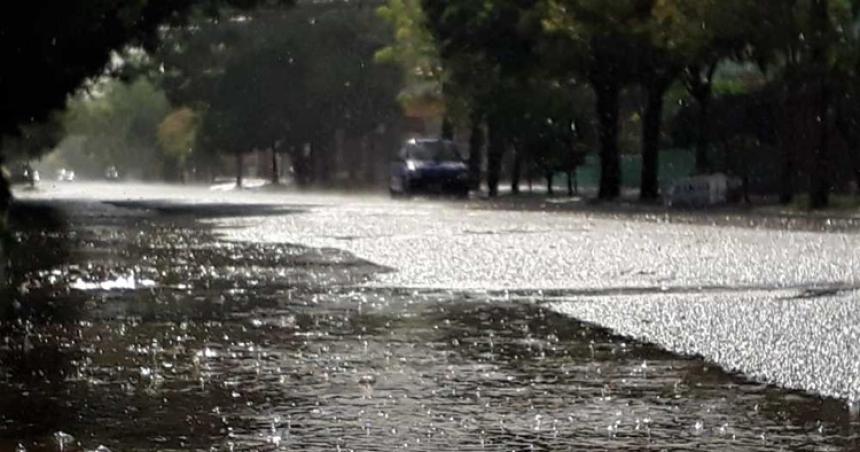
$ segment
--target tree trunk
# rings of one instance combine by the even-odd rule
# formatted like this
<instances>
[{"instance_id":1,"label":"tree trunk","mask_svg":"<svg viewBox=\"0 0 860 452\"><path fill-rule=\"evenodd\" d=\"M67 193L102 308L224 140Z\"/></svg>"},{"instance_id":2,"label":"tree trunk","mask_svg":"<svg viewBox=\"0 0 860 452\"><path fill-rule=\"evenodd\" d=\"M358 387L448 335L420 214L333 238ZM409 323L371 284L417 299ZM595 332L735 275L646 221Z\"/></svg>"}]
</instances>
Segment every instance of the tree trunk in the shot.
<instances>
[{"instance_id":1,"label":"tree trunk","mask_svg":"<svg viewBox=\"0 0 860 452\"><path fill-rule=\"evenodd\" d=\"M298 148L294 148L290 154L291 161L296 184L300 187L306 187L311 183L312 173L311 158L309 145L305 143Z\"/></svg>"},{"instance_id":2,"label":"tree trunk","mask_svg":"<svg viewBox=\"0 0 860 452\"><path fill-rule=\"evenodd\" d=\"M469 145L469 158L468 162L469 170L469 180L472 189L480 189L481 175L481 166L483 158L482 150L484 145L484 132L482 128L482 115L478 113L473 113L470 118L471 126Z\"/></svg>"},{"instance_id":3,"label":"tree trunk","mask_svg":"<svg viewBox=\"0 0 860 452\"><path fill-rule=\"evenodd\" d=\"M819 137L818 144L815 150L813 169L813 174L810 187L810 207L814 209L819 209L828 207L832 183L831 161L829 149L829 115L828 111L830 95L826 80L822 80L819 95L819 123L818 127Z\"/></svg>"},{"instance_id":4,"label":"tree trunk","mask_svg":"<svg viewBox=\"0 0 860 452\"><path fill-rule=\"evenodd\" d=\"M313 164L313 179L315 184L326 187L331 185L333 177L337 170L334 160L333 152L331 148L333 143L333 136L330 135L331 143L326 138L314 143L313 142L311 156Z\"/></svg>"},{"instance_id":5,"label":"tree trunk","mask_svg":"<svg viewBox=\"0 0 860 452\"><path fill-rule=\"evenodd\" d=\"M5 237L8 232L8 216L11 206L13 197L10 186L10 182L5 176L3 169L4 160L2 151L0 151L0 292L6 289L7 282L7 270L8 260ZM2 137L0 137L0 150L2 149Z\"/></svg>"},{"instance_id":6,"label":"tree trunk","mask_svg":"<svg viewBox=\"0 0 860 452\"><path fill-rule=\"evenodd\" d=\"M786 67L786 80L778 106L779 112L777 119L779 127L777 131L778 144L781 150L782 158L780 172L779 203L786 206L795 200L795 185L797 174L796 162L799 154L798 149L799 145L803 140L798 139L798 132L797 119L799 115L806 117L807 109L800 106L801 103L805 104L802 98L798 98L798 94L803 92L802 88L796 83L797 77L791 74L795 71L790 67Z\"/></svg>"},{"instance_id":7,"label":"tree trunk","mask_svg":"<svg viewBox=\"0 0 860 452\"><path fill-rule=\"evenodd\" d=\"M597 101L597 113L599 118L600 140L601 147L600 152L600 164L601 168L599 192L599 198L603 200L611 200L620 196L621 175L619 147L618 143L619 127L619 114L620 106L619 102L620 90L620 84L614 80L594 84Z\"/></svg>"},{"instance_id":8,"label":"tree trunk","mask_svg":"<svg viewBox=\"0 0 860 452\"><path fill-rule=\"evenodd\" d=\"M834 124L839 134L845 139L851 147L856 149L860 140L858 140L857 121L849 119L850 114L846 110L847 105L853 105L857 100L854 96L850 94L844 98L835 101L835 111ZM853 182L855 186L852 194L856 195L860 194L860 153L856 152L850 152L850 162L852 169Z\"/></svg>"},{"instance_id":9,"label":"tree trunk","mask_svg":"<svg viewBox=\"0 0 860 452\"><path fill-rule=\"evenodd\" d=\"M317 141L310 143L309 166L309 185L319 184L323 166L321 154L322 152Z\"/></svg>"},{"instance_id":10,"label":"tree trunk","mask_svg":"<svg viewBox=\"0 0 860 452\"><path fill-rule=\"evenodd\" d=\"M243 186L243 172L244 168L243 161L244 154L241 152L236 152L236 187L240 190Z\"/></svg>"},{"instance_id":11,"label":"tree trunk","mask_svg":"<svg viewBox=\"0 0 860 452\"><path fill-rule=\"evenodd\" d=\"M647 87L648 99L643 121L642 142L642 161L640 195L641 201L652 201L657 199L659 195L658 175L659 169L659 147L665 91L669 84L658 80Z\"/></svg>"},{"instance_id":12,"label":"tree trunk","mask_svg":"<svg viewBox=\"0 0 860 452\"><path fill-rule=\"evenodd\" d=\"M364 149L364 158L362 163L364 166L363 178L365 183L372 186L376 181L376 144L377 138L375 134L371 134L366 141Z\"/></svg>"},{"instance_id":13,"label":"tree trunk","mask_svg":"<svg viewBox=\"0 0 860 452\"><path fill-rule=\"evenodd\" d=\"M320 168L319 180L322 185L327 187L331 186L334 180L334 176L337 174L338 168L335 156L334 137L332 136L332 141L328 141L325 146L320 149L321 153L320 154L322 164Z\"/></svg>"},{"instance_id":14,"label":"tree trunk","mask_svg":"<svg viewBox=\"0 0 860 452\"><path fill-rule=\"evenodd\" d=\"M442 124L441 137L446 140L454 140L454 128L453 124L450 119L446 114L443 119Z\"/></svg>"},{"instance_id":15,"label":"tree trunk","mask_svg":"<svg viewBox=\"0 0 860 452\"><path fill-rule=\"evenodd\" d=\"M573 175L573 171L569 170L567 172L567 183L568 195L569 197L573 197L575 193L574 192Z\"/></svg>"},{"instance_id":16,"label":"tree trunk","mask_svg":"<svg viewBox=\"0 0 860 452\"><path fill-rule=\"evenodd\" d=\"M826 208L829 204L829 197L831 189L831 159L829 149L829 109L830 97L827 66L827 54L828 46L826 41L829 24L828 2L824 0L814 0L813 5L813 20L817 21L818 33L811 60L814 66L820 72L818 76L818 97L817 101L819 138L814 154L814 158L810 188L810 207L814 209Z\"/></svg>"},{"instance_id":17,"label":"tree trunk","mask_svg":"<svg viewBox=\"0 0 860 452\"><path fill-rule=\"evenodd\" d=\"M701 66L694 65L686 69L686 83L688 91L696 101L698 106L696 147L695 149L696 171L702 175L710 172L711 166L708 154L708 148L710 137L710 108L713 78L717 68L719 61L712 61L703 75Z\"/></svg>"},{"instance_id":18,"label":"tree trunk","mask_svg":"<svg viewBox=\"0 0 860 452\"><path fill-rule=\"evenodd\" d=\"M3 227L5 226L6 216L11 206L13 196L11 190L11 183L6 177L2 167L5 161L1 153L0 155L0 232L4 232ZM2 146L2 139L0 139L0 146Z\"/></svg>"},{"instance_id":19,"label":"tree trunk","mask_svg":"<svg viewBox=\"0 0 860 452\"><path fill-rule=\"evenodd\" d=\"M491 119L488 125L488 155L487 180L489 196L494 197L498 196L498 188L500 179L501 163L504 152L505 143L501 128L500 122L496 119Z\"/></svg>"},{"instance_id":20,"label":"tree trunk","mask_svg":"<svg viewBox=\"0 0 860 452\"><path fill-rule=\"evenodd\" d=\"M554 173L551 171L547 171L545 174L546 181L547 185L547 195L549 196L553 196L554 194L553 179Z\"/></svg>"},{"instance_id":21,"label":"tree trunk","mask_svg":"<svg viewBox=\"0 0 860 452\"><path fill-rule=\"evenodd\" d=\"M780 185L779 202L783 205L787 205L793 202L795 197L796 162L797 148L797 144L796 140L792 139L796 132L792 126L796 116L801 109L793 108L795 103L790 101L795 92L790 89L785 95L782 107L783 112L780 116L782 124L780 128L779 143L782 150L782 161L780 179Z\"/></svg>"},{"instance_id":22,"label":"tree trunk","mask_svg":"<svg viewBox=\"0 0 860 452\"><path fill-rule=\"evenodd\" d=\"M358 140L358 148L353 147L348 154L348 162L347 166L348 176L350 184L354 185L358 183L360 178L359 173L361 168L361 164L367 161L367 153L366 136Z\"/></svg>"},{"instance_id":23,"label":"tree trunk","mask_svg":"<svg viewBox=\"0 0 860 452\"><path fill-rule=\"evenodd\" d=\"M512 169L511 180L511 192L516 195L520 193L520 184L522 168L523 161L524 155L523 149L519 146L514 146L513 148L514 154L514 160Z\"/></svg>"},{"instance_id":24,"label":"tree trunk","mask_svg":"<svg viewBox=\"0 0 860 452\"><path fill-rule=\"evenodd\" d=\"M698 117L695 160L696 171L700 174L706 174L710 172L711 166L708 154L709 136L710 104L711 96L709 88L696 96L699 108Z\"/></svg>"},{"instance_id":25,"label":"tree trunk","mask_svg":"<svg viewBox=\"0 0 860 452\"><path fill-rule=\"evenodd\" d=\"M854 180L855 185L854 190L854 196L857 197L860 193L860 169L856 165L853 173L855 181Z\"/></svg>"},{"instance_id":26,"label":"tree trunk","mask_svg":"<svg viewBox=\"0 0 860 452\"><path fill-rule=\"evenodd\" d=\"M792 153L789 149L783 149L784 156L783 165L780 180L780 189L779 202L783 205L789 205L794 199L794 176L795 170L794 159Z\"/></svg>"},{"instance_id":27,"label":"tree trunk","mask_svg":"<svg viewBox=\"0 0 860 452\"><path fill-rule=\"evenodd\" d=\"M279 167L278 162L278 156L274 146L273 146L271 150L272 154L272 170L271 181L273 185L279 185L280 183Z\"/></svg>"}]
</instances>

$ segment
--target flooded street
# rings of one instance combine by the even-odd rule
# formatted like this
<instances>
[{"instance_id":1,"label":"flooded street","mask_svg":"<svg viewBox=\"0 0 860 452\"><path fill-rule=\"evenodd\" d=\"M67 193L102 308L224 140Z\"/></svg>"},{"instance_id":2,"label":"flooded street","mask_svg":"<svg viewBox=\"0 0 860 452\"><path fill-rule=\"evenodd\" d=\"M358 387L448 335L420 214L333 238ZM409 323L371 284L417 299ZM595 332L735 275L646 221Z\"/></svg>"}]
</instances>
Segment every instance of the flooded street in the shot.
<instances>
[{"instance_id":1,"label":"flooded street","mask_svg":"<svg viewBox=\"0 0 860 452\"><path fill-rule=\"evenodd\" d=\"M860 451L860 130L860 0L733 1L631 0L436 1L420 0L139 0L22 2L0 19L0 47L10 63L0 79L0 452L467 451Z\"/></svg>"},{"instance_id":2,"label":"flooded street","mask_svg":"<svg viewBox=\"0 0 860 452\"><path fill-rule=\"evenodd\" d=\"M639 273L631 256L622 283L603 266L559 270L561 276L544 274L535 263L496 272L469 265L491 251L472 242L491 235L495 215L510 215L504 228L521 249L505 248L510 253L540 252L527 244L529 239L552 231L590 244L611 242L587 234L608 224L625 232L624 222L610 220L484 213L436 204L356 201L333 207L331 198L261 196L255 199L208 193L174 200L169 190L139 188L84 198L74 191L25 194L16 226L12 291L0 306L0 451L110 450L117 451L182 450L456 451L475 450L855 450L860 447L860 423L842 400L782 389L721 370L717 359L690 358L664 351L672 338L687 345L684 321L659 347L647 343L660 332L633 330L644 342L626 339L604 328L623 332L626 320L654 314L651 303L682 303L700 275L694 307L710 303L713 297L759 303L758 292L805 290L804 271L817 271L831 290L815 299L855 298L853 249L844 250L847 262L796 260L771 282L752 268L746 269L733 292L727 289L741 270L713 264L730 257L711 249L713 272L702 278L696 267L666 275ZM810 236L825 248L856 241L850 234L795 236L779 232L789 245L773 252L775 257L750 255L737 258L773 262ZM471 241L454 263L427 265L423 242L437 239L438 260L453 252L439 236ZM742 246L755 242L754 231L718 230ZM382 218L379 222L329 233L358 216ZM621 319L604 315L619 299L638 309L615 309ZM676 233L707 245L692 227ZM854 347L849 329L834 347ZM672 226L654 225L663 234L674 234ZM666 241L667 254L681 244ZM634 254L648 255L647 243ZM454 236L450 227L469 232ZM692 262L702 255L679 256ZM437 220L423 221L432 210ZM697 355L696 344L684 353Z\"/></svg>"}]
</instances>

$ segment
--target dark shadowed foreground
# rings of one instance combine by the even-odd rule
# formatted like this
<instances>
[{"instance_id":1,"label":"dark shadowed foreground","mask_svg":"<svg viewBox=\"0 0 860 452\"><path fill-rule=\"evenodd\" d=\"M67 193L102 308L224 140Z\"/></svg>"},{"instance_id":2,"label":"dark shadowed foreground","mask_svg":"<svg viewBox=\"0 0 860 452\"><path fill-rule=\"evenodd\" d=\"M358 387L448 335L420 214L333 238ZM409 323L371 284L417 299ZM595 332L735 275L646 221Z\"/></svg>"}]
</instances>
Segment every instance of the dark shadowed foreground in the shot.
<instances>
[{"instance_id":1,"label":"dark shadowed foreground","mask_svg":"<svg viewBox=\"0 0 860 452\"><path fill-rule=\"evenodd\" d=\"M472 293L365 288L357 285L385 269L342 252L295 246L225 242L193 218L294 214L290 209L262 206L135 204L107 205L64 202L60 211L55 204L19 205L12 290L3 296L0 330L0 451L30 450L426 450L578 450L593 449L830 450L859 448L858 424L839 402L754 384L695 359L685 359L547 311L539 303L492 298Z\"/></svg>"}]
</instances>

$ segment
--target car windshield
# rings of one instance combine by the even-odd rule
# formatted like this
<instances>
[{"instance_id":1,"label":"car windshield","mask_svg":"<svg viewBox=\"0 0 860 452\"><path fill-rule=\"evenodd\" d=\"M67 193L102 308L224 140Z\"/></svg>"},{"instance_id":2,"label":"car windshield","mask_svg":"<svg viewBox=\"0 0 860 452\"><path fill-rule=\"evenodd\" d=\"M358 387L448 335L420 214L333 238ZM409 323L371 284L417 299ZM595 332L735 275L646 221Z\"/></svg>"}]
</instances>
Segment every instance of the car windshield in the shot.
<instances>
[{"instance_id":1,"label":"car windshield","mask_svg":"<svg viewBox=\"0 0 860 452\"><path fill-rule=\"evenodd\" d=\"M457 148L453 143L442 141L427 141L408 145L406 158L421 161L461 161L462 157Z\"/></svg>"}]
</instances>

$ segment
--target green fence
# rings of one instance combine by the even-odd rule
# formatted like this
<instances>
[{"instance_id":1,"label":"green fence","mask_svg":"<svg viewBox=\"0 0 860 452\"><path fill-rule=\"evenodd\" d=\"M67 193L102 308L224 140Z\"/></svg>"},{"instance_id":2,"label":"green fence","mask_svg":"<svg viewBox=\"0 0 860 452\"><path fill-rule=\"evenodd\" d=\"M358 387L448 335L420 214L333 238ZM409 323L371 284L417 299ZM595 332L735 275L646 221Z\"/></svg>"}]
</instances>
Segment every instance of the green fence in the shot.
<instances>
[{"instance_id":1,"label":"green fence","mask_svg":"<svg viewBox=\"0 0 860 452\"><path fill-rule=\"evenodd\" d=\"M659 158L659 182L661 187L681 178L687 177L693 174L695 166L695 158L694 153L688 150L675 149L661 151ZM621 165L622 177L622 186L632 188L638 188L640 184L642 160L640 155L622 155ZM599 156L595 154L589 154L586 159L586 163L578 168L577 177L580 187L597 187L599 183L600 170L599 161ZM564 175L560 174L555 181L559 185L564 185Z\"/></svg>"}]
</instances>

